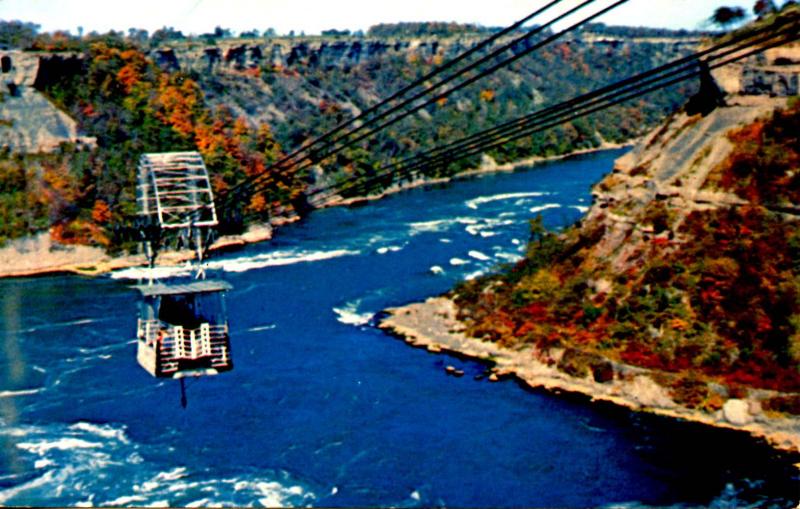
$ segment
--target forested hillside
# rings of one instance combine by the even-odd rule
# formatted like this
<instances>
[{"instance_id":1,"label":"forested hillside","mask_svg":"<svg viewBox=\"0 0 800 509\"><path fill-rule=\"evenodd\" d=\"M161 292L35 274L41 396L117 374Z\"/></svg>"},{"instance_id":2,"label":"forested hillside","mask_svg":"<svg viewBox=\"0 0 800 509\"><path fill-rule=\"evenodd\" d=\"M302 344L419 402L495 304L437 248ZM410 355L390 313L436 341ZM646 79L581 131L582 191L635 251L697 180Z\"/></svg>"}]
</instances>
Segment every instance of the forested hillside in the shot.
<instances>
[{"instance_id":1,"label":"forested hillside","mask_svg":"<svg viewBox=\"0 0 800 509\"><path fill-rule=\"evenodd\" d=\"M126 245L120 229L135 213L134 172L140 153L195 149L203 153L218 195L250 176L261 174L279 157L364 110L481 39L473 27L431 26L427 32L417 26L375 27L373 38L385 34L386 40L346 36L350 48L378 44L393 51L365 52L357 59L324 60L321 50L342 44L342 35L307 39L248 39L251 47L288 46L292 51L289 59L265 58L244 63L234 57L206 69L192 61L199 54L211 55L217 46L228 44L227 58L235 41L210 38L188 40L166 30L149 37L137 31L73 37L63 33L37 34L32 25L6 23L0 32L6 44L41 53L39 73L33 86L76 120L84 135L97 138L96 148L66 144L49 153L20 153L5 148L0 155L0 241L49 228L57 241L103 245L114 251ZM323 161L314 175L327 183L368 177L384 164L571 97L686 54L693 46L677 40L633 40L616 33L614 40L600 40L587 32L548 46L400 122L376 136ZM496 161L510 161L534 155L554 155L638 137L684 101L693 88L692 84L673 88L505 146L489 153ZM312 183L309 175L270 169L263 193L244 195L226 211L224 231L241 230L246 222L297 213L303 201L303 191ZM480 157L425 170L431 176L446 176L479 164ZM14 101L13 91L0 95L0 100ZM423 41L408 39L425 33ZM178 55L165 62L163 54Z\"/></svg>"}]
</instances>

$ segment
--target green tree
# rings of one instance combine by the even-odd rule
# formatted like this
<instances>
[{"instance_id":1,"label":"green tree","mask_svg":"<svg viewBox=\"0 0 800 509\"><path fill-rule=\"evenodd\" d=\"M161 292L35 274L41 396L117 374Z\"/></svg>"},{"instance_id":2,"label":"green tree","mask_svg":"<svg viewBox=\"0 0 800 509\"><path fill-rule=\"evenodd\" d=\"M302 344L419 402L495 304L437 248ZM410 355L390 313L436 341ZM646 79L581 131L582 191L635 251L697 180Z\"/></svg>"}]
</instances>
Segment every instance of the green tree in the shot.
<instances>
[{"instance_id":1,"label":"green tree","mask_svg":"<svg viewBox=\"0 0 800 509\"><path fill-rule=\"evenodd\" d=\"M744 9L740 7L720 7L714 11L714 12L710 19L712 23L717 25L724 29L726 29L742 21L746 18L746 13Z\"/></svg>"},{"instance_id":2,"label":"green tree","mask_svg":"<svg viewBox=\"0 0 800 509\"><path fill-rule=\"evenodd\" d=\"M28 48L33 42L38 32L40 25L28 22L24 22L16 20L8 21L0 20L0 44L16 48Z\"/></svg>"}]
</instances>

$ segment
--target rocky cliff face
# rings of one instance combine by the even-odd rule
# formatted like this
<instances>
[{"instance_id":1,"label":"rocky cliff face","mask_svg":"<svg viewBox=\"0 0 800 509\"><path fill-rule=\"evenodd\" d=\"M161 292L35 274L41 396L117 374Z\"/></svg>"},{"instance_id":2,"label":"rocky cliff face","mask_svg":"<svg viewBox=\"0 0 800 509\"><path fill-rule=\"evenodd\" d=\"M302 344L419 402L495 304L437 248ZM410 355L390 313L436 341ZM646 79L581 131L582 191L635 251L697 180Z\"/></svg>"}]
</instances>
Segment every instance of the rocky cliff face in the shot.
<instances>
[{"instance_id":1,"label":"rocky cliff face","mask_svg":"<svg viewBox=\"0 0 800 509\"><path fill-rule=\"evenodd\" d=\"M640 212L654 201L662 201L675 213L677 231L682 219L695 210L709 210L722 207L747 205L747 201L731 192L718 189L708 184L710 173L730 155L733 144L727 135L733 129L751 124L787 104L786 97L798 94L797 85L800 74L800 44L768 51L763 55L714 73L715 77L727 93L726 106L716 109L707 116L679 113L670 118L662 127L653 131L629 153L618 161L612 174L595 188L594 196L597 204L590 212L590 218L603 216L611 231L624 230L626 235L636 230L650 233L649 226L641 221ZM626 242L628 251L636 249L630 242ZM619 258L618 267L626 265Z\"/></svg>"},{"instance_id":2,"label":"rocky cliff face","mask_svg":"<svg viewBox=\"0 0 800 509\"><path fill-rule=\"evenodd\" d=\"M388 41L376 39L327 40L317 39L276 39L271 42L226 40L215 45L187 44L177 44L152 50L150 56L165 70L191 70L208 73L229 70L255 69L265 64L282 67L291 67L297 65L306 65L328 67L341 67L358 65L366 60L392 54L415 54L424 58L440 55L445 57L457 55L471 45L477 44L477 40L454 40L443 43L437 40L406 40Z\"/></svg>"},{"instance_id":3,"label":"rocky cliff face","mask_svg":"<svg viewBox=\"0 0 800 509\"><path fill-rule=\"evenodd\" d=\"M54 74L60 74L71 68L80 68L81 56L73 54L60 54L56 55L17 51L0 52L0 135L0 146L7 147L12 151L29 153L54 151L61 143L68 142L93 146L95 139L81 135L75 121L48 101L35 87Z\"/></svg>"},{"instance_id":4,"label":"rocky cliff face","mask_svg":"<svg viewBox=\"0 0 800 509\"><path fill-rule=\"evenodd\" d=\"M714 77L720 85L727 93L735 95L754 96L788 97L800 94L800 45L795 44L771 49L758 56L723 67L713 72Z\"/></svg>"},{"instance_id":5,"label":"rocky cliff face","mask_svg":"<svg viewBox=\"0 0 800 509\"><path fill-rule=\"evenodd\" d=\"M281 67L303 66L338 67L356 66L369 60L393 55L409 57L413 56L425 59L437 57L449 59L479 44L483 39L477 36L471 37L458 37L419 39L387 39L354 38L340 39L310 38L280 38L267 41L261 40L224 40L215 45L206 45L198 43L177 43L171 46L154 49L149 54L163 69L205 72L211 72L230 69L235 70L253 69L265 64ZM607 48L610 53L623 53L631 44L657 44L677 53L697 45L698 38L630 38L599 36L589 33L563 39L571 46L594 45ZM514 47L513 51L522 51L536 42L529 40ZM499 47L512 39L504 38L495 43L495 47Z\"/></svg>"},{"instance_id":6,"label":"rocky cliff face","mask_svg":"<svg viewBox=\"0 0 800 509\"><path fill-rule=\"evenodd\" d=\"M67 142L92 146L95 142L93 138L82 136L79 132L75 121L50 103L46 97L31 87L18 87L13 94L6 95L0 102L0 146L8 147L11 151L29 153L50 152L58 148L61 143Z\"/></svg>"},{"instance_id":7,"label":"rocky cliff face","mask_svg":"<svg viewBox=\"0 0 800 509\"><path fill-rule=\"evenodd\" d=\"M595 203L585 219L585 223L602 224L606 233L595 249L595 256L608 258L614 271L624 272L637 266L646 250L646 246L655 238L671 239L675 243L692 241L680 232L680 227L691 212L747 205L747 201L731 192L708 188L708 175L730 155L733 145L725 134L738 126L746 126L765 116L787 102L779 98L755 101L740 98L729 98L729 105L717 109L706 117L698 115L690 116L683 112L674 115L662 128L651 133L629 153L617 161L613 173L594 188L593 195ZM658 231L647 216L649 208L655 203L663 203L671 215L673 221L669 230Z\"/></svg>"},{"instance_id":8,"label":"rocky cliff face","mask_svg":"<svg viewBox=\"0 0 800 509\"><path fill-rule=\"evenodd\" d=\"M237 40L221 40L215 45L183 43L151 50L150 57L164 70L196 73L210 103L215 106L223 106L233 111L236 116L246 118L253 127L265 122L270 125L285 124L294 112L306 109L321 110L327 104L333 104L355 116L361 112L354 99L341 97L312 80L295 79L297 70L304 74L315 71L341 75L339 79L350 79L343 75L357 66L379 65L388 58L417 59L428 62L454 57L480 42L479 37L420 40L398 39L394 40L372 39L281 38L268 41L260 40L243 41ZM384 92L364 88L358 92L361 102L376 103ZM272 70L272 75L269 80L262 79L264 70Z\"/></svg>"},{"instance_id":9,"label":"rocky cliff face","mask_svg":"<svg viewBox=\"0 0 800 509\"><path fill-rule=\"evenodd\" d=\"M595 206L589 212L585 222L603 223L607 233L597 247L596 256L610 257L614 270L622 272L634 266L643 252L643 245L656 236L653 225L646 218L648 208L657 202L664 203L674 220L671 230L658 233L661 237L673 236L675 242L691 241L679 233L683 221L692 211L706 211L749 204L746 200L730 191L721 190L708 184L710 173L727 159L734 147L727 134L733 129L751 124L787 104L786 97L798 94L797 85L800 72L800 44L769 51L759 57L714 72L714 76L727 93L726 106L716 109L707 116L676 113L660 128L653 131L628 154L616 162L613 173L594 189Z\"/></svg>"},{"instance_id":10,"label":"rocky cliff face","mask_svg":"<svg viewBox=\"0 0 800 509\"><path fill-rule=\"evenodd\" d=\"M32 86L36 78L38 71L39 63L41 56L36 53L12 50L0 51L0 74L6 93L9 84L13 84L17 86Z\"/></svg>"}]
</instances>

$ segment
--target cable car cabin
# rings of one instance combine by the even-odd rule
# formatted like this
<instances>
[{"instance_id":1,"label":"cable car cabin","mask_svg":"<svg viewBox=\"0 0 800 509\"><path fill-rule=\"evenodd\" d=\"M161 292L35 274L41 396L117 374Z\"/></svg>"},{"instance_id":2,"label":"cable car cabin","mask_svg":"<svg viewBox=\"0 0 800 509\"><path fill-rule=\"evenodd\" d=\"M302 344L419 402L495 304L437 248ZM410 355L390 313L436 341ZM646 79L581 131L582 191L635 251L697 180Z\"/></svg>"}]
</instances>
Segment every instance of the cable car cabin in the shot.
<instances>
[{"instance_id":1,"label":"cable car cabin","mask_svg":"<svg viewBox=\"0 0 800 509\"><path fill-rule=\"evenodd\" d=\"M136 286L143 296L137 330L137 359L141 366L153 376L167 378L179 378L190 376L214 375L232 369L229 333L223 293L233 288L227 282L216 280L199 280L184 284L166 284L160 283Z\"/></svg>"}]
</instances>

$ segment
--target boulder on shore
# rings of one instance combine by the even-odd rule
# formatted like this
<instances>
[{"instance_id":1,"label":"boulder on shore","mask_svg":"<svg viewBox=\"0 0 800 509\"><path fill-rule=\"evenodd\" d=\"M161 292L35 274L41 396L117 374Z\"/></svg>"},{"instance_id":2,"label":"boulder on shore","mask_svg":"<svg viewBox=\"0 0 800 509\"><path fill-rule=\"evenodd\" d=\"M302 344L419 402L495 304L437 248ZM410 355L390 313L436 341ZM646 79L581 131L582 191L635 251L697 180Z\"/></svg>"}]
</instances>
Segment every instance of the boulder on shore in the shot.
<instances>
[{"instance_id":1,"label":"boulder on shore","mask_svg":"<svg viewBox=\"0 0 800 509\"><path fill-rule=\"evenodd\" d=\"M732 424L741 426L749 424L753 422L753 418L749 411L749 404L747 401L740 399L730 399L724 404L722 409L724 418Z\"/></svg>"}]
</instances>

